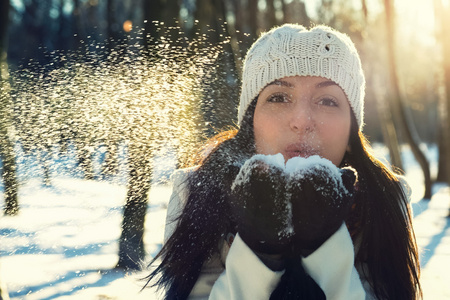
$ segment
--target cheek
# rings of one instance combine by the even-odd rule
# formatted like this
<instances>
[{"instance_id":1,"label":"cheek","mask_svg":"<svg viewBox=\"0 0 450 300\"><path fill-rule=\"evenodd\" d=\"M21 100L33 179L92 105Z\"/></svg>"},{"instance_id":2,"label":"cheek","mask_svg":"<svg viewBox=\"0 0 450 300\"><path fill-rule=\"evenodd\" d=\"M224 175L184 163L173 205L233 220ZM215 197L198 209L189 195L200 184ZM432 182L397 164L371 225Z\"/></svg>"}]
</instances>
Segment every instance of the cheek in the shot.
<instances>
[{"instance_id":1,"label":"cheek","mask_svg":"<svg viewBox=\"0 0 450 300\"><path fill-rule=\"evenodd\" d=\"M350 133L350 122L340 122L336 123L330 124L321 130L322 134L322 139L325 143L324 152L326 153L323 153L325 157L333 162L336 166L340 165L347 149Z\"/></svg>"},{"instance_id":2,"label":"cheek","mask_svg":"<svg viewBox=\"0 0 450 300\"><path fill-rule=\"evenodd\" d=\"M266 123L267 123L267 120L255 112L254 121L254 135L256 151L259 154L264 154L263 148L264 144L265 143L263 142L267 140L266 133L267 133L266 128L268 127Z\"/></svg>"},{"instance_id":3,"label":"cheek","mask_svg":"<svg viewBox=\"0 0 450 300\"><path fill-rule=\"evenodd\" d=\"M276 139L274 138L277 136L276 131L276 126L272 116L261 113L256 110L254 116L254 133L256 152L259 154L272 154L274 148L276 148L275 143Z\"/></svg>"}]
</instances>

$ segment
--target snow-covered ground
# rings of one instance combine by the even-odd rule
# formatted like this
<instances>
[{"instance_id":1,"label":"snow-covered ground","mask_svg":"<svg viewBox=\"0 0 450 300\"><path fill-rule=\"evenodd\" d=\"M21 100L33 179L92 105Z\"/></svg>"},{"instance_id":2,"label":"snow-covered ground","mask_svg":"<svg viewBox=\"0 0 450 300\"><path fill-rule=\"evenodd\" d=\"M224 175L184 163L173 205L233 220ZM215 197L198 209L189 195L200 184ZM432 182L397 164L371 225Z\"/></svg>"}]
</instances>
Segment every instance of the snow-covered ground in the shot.
<instances>
[{"instance_id":1,"label":"snow-covered ground","mask_svg":"<svg viewBox=\"0 0 450 300\"><path fill-rule=\"evenodd\" d=\"M147 289L139 291L146 281L141 279L147 275L146 271L135 274L124 274L110 269L117 263L118 242L122 212L126 191L123 180L103 181L85 181L76 176L69 176L60 168L70 166L70 160L58 159L53 170L52 185L48 187L42 185L42 180L22 170L20 192L21 215L13 217L0 216L0 280L6 285L11 299L118 299L158 299L153 290ZM443 185L435 185L432 200L420 200L423 192L422 176L418 166L414 162L409 152L405 150L406 176L413 188L412 200L415 217L414 221L417 240L421 248L422 278L425 299L450 299L450 219L446 218L450 204L450 189ZM149 260L159 250L162 241L166 206L171 190L170 184L165 185L154 185L149 196L150 201L146 222L145 244ZM432 172L436 170L436 148L428 151L432 164ZM376 150L382 155L384 150L380 148ZM0 202L4 201L0 189ZM24 166L31 161L21 161Z\"/></svg>"}]
</instances>

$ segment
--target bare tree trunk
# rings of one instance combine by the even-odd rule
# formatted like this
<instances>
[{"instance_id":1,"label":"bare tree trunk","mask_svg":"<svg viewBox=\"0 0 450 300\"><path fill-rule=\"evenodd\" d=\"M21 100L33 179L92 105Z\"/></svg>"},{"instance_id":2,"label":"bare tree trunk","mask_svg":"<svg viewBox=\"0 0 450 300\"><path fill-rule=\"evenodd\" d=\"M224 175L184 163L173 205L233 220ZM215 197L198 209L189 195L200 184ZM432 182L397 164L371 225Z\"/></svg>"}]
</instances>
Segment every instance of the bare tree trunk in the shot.
<instances>
[{"instance_id":1,"label":"bare tree trunk","mask_svg":"<svg viewBox=\"0 0 450 300\"><path fill-rule=\"evenodd\" d=\"M241 0L226 0L231 2L233 9L234 7L233 13L235 16L235 22L234 26L239 47L239 51L243 57L249 48L251 46L258 36L258 30L257 17L258 13L257 0L239 1Z\"/></svg>"},{"instance_id":2,"label":"bare tree trunk","mask_svg":"<svg viewBox=\"0 0 450 300\"><path fill-rule=\"evenodd\" d=\"M19 210L18 197L18 185L16 171L16 167L13 143L10 140L8 134L8 126L5 126L4 121L1 121L0 128L0 157L2 161L3 165L2 170L2 176L4 187L5 215L14 215L18 214ZM4 102L3 98L1 102Z\"/></svg>"},{"instance_id":3,"label":"bare tree trunk","mask_svg":"<svg viewBox=\"0 0 450 300\"><path fill-rule=\"evenodd\" d=\"M75 28L75 33L74 38L75 48L81 48L77 50L81 52L82 41L86 38L85 29L82 21L82 17L81 0L74 0L73 3L74 7L73 11L73 15Z\"/></svg>"},{"instance_id":4,"label":"bare tree trunk","mask_svg":"<svg viewBox=\"0 0 450 300\"><path fill-rule=\"evenodd\" d=\"M155 22L163 21L163 4L161 0L153 0L151 1L143 1L144 8L143 9L145 23L144 24L145 37L144 42L145 47L151 56L155 52L153 48L155 44L157 39L159 39L159 35L158 24Z\"/></svg>"},{"instance_id":5,"label":"bare tree trunk","mask_svg":"<svg viewBox=\"0 0 450 300\"><path fill-rule=\"evenodd\" d=\"M361 0L363 14L366 21L368 17L368 10L366 0Z\"/></svg>"},{"instance_id":6,"label":"bare tree trunk","mask_svg":"<svg viewBox=\"0 0 450 300\"><path fill-rule=\"evenodd\" d=\"M286 0L281 0L282 9L283 15L282 23L290 23L289 19L288 6L285 1Z\"/></svg>"},{"instance_id":7,"label":"bare tree trunk","mask_svg":"<svg viewBox=\"0 0 450 300\"><path fill-rule=\"evenodd\" d=\"M385 108L381 110L380 109L379 114L383 123L382 128L384 138L387 144L392 165L397 168L403 169L403 164L401 156L400 145L399 147L397 132L393 121L393 117L389 108Z\"/></svg>"},{"instance_id":8,"label":"bare tree trunk","mask_svg":"<svg viewBox=\"0 0 450 300\"><path fill-rule=\"evenodd\" d=\"M84 174L84 178L89 180L94 179L94 170L92 158L92 152L86 141L75 141L76 146L77 150L76 154L79 166L80 166Z\"/></svg>"},{"instance_id":9,"label":"bare tree trunk","mask_svg":"<svg viewBox=\"0 0 450 300\"><path fill-rule=\"evenodd\" d=\"M130 270L140 270L145 257L145 251L143 238L144 234L144 227L151 181L152 173L151 165L147 158L148 151L143 151L143 149L135 149L130 144L129 163L129 180L127 190L127 197L123 215L122 227L122 231L119 243L119 260L115 268Z\"/></svg>"},{"instance_id":10,"label":"bare tree trunk","mask_svg":"<svg viewBox=\"0 0 450 300\"><path fill-rule=\"evenodd\" d=\"M282 3L283 19L283 23L291 23L293 22L301 24L307 27L310 25L310 21L311 21L306 10L305 0L292 1L288 5L285 0Z\"/></svg>"},{"instance_id":11,"label":"bare tree trunk","mask_svg":"<svg viewBox=\"0 0 450 300\"><path fill-rule=\"evenodd\" d=\"M441 115L442 120L442 121L438 129L438 171L436 181L439 182L448 182L447 159L448 152L450 152L446 150L449 148L448 144L448 140L446 141L446 137L445 136L447 135L445 131L447 127L447 119L442 116ZM442 115L443 113L440 114Z\"/></svg>"},{"instance_id":12,"label":"bare tree trunk","mask_svg":"<svg viewBox=\"0 0 450 300\"><path fill-rule=\"evenodd\" d=\"M268 29L269 29L276 25L277 25L276 10L274 2L274 0L266 0L266 6L267 4L265 15L266 16L265 21L266 23L264 24L267 30Z\"/></svg>"},{"instance_id":13,"label":"bare tree trunk","mask_svg":"<svg viewBox=\"0 0 450 300\"><path fill-rule=\"evenodd\" d=\"M4 187L5 211L5 215L15 215L19 212L18 195L18 187L16 171L16 166L14 149L14 145L10 137L9 132L12 125L10 118L11 112L7 110L10 106L10 101L7 60L7 30L9 19L9 11L10 7L9 0L0 0L0 158L3 164L2 171L2 176Z\"/></svg>"},{"instance_id":14,"label":"bare tree trunk","mask_svg":"<svg viewBox=\"0 0 450 300\"><path fill-rule=\"evenodd\" d=\"M47 146L42 149L39 149L38 156L38 160L42 168L43 172L42 177L43 175L43 184L45 187L49 187L52 185L51 182L51 171L50 164L51 164L50 160L51 154L50 156L51 146Z\"/></svg>"},{"instance_id":15,"label":"bare tree trunk","mask_svg":"<svg viewBox=\"0 0 450 300\"><path fill-rule=\"evenodd\" d=\"M258 15L258 0L248 0L248 33L257 38L258 33L259 29L257 17Z\"/></svg>"},{"instance_id":16,"label":"bare tree trunk","mask_svg":"<svg viewBox=\"0 0 450 300\"><path fill-rule=\"evenodd\" d=\"M403 102L402 96L400 92L398 76L396 67L395 50L395 37L394 14L394 8L392 0L384 0L385 10L386 14L387 34L388 60L390 77L393 84L393 90L392 101L395 115L406 140L410 146L415 157L422 169L424 176L425 191L424 196L425 199L431 199L432 194L431 187L431 178L429 164L425 156L419 147L418 143L419 143L417 134L414 131L413 123L408 119Z\"/></svg>"},{"instance_id":17,"label":"bare tree trunk","mask_svg":"<svg viewBox=\"0 0 450 300\"><path fill-rule=\"evenodd\" d=\"M140 270L145 258L145 250L143 238L145 230L145 220L152 175L152 167L149 158L152 154L152 150L136 144L130 140L128 158L129 156L128 169L128 180L126 202L123 213L122 228L121 235L119 241L119 259L116 268L128 270ZM169 13L165 13L164 3L161 0L143 1L144 9L144 20L146 20L144 29L146 36L144 43L150 57L152 58L157 53L153 48L159 41L162 29L158 23L170 18Z\"/></svg>"},{"instance_id":18,"label":"bare tree trunk","mask_svg":"<svg viewBox=\"0 0 450 300\"><path fill-rule=\"evenodd\" d=\"M384 86L387 86L377 74L379 74L378 70L373 69L377 67L373 65L368 75L373 77L367 81L372 84L372 88L376 102L377 114L379 119L383 137L383 139L389 151L390 159L390 163L397 168L403 169L402 159L400 153L397 133L389 105L386 100L386 94ZM361 0L362 2L364 21L366 27L368 23L368 11L366 3L366 0ZM370 59L375 60L380 58L372 58ZM369 47L365 41L366 48Z\"/></svg>"},{"instance_id":19,"label":"bare tree trunk","mask_svg":"<svg viewBox=\"0 0 450 300\"><path fill-rule=\"evenodd\" d=\"M163 13L165 23L169 26L176 26L179 20L180 6L180 1L178 0L165 0L165 5L163 10L164 14Z\"/></svg>"},{"instance_id":20,"label":"bare tree trunk","mask_svg":"<svg viewBox=\"0 0 450 300\"><path fill-rule=\"evenodd\" d=\"M235 109L238 103L230 104L230 101L235 101L239 98L236 81L231 82L227 79L231 77L236 78L241 75L236 73L236 69L240 69L242 63L236 63L236 58L237 54L234 54L233 45L224 44L222 53L219 54L217 60L217 66L213 71L215 80L209 83L211 88L210 97L215 100L206 105L203 112L204 119L212 124L209 134L216 134L215 129L220 129L228 127L233 124L237 113ZM209 40L213 45L218 45L229 35L228 28L225 23L227 7L225 2L221 0L197 0L198 8L196 12L196 19L199 20L199 25L208 36ZM206 31L209 27L214 30ZM233 56L227 55L231 53Z\"/></svg>"},{"instance_id":21,"label":"bare tree trunk","mask_svg":"<svg viewBox=\"0 0 450 300\"><path fill-rule=\"evenodd\" d=\"M116 16L115 18L116 9L115 0L107 0L106 15L107 26L108 48L110 52L112 52L118 42L117 40L116 29L117 24L116 23Z\"/></svg>"},{"instance_id":22,"label":"bare tree trunk","mask_svg":"<svg viewBox=\"0 0 450 300\"><path fill-rule=\"evenodd\" d=\"M227 34L230 36L230 43L231 51L233 55L235 69L236 75L240 78L242 71L242 59L243 55L240 50L239 41L236 24L237 24L237 12L239 8L233 5L233 3L229 0L224 1L225 7L225 17ZM227 19L228 13L235 15L233 21Z\"/></svg>"},{"instance_id":23,"label":"bare tree trunk","mask_svg":"<svg viewBox=\"0 0 450 300\"><path fill-rule=\"evenodd\" d=\"M0 278L0 300L10 300L6 286L3 281L1 277Z\"/></svg>"},{"instance_id":24,"label":"bare tree trunk","mask_svg":"<svg viewBox=\"0 0 450 300\"><path fill-rule=\"evenodd\" d=\"M105 159L103 163L101 173L104 178L108 178L107 177L116 175L118 172L118 146L116 141L110 141L106 146Z\"/></svg>"},{"instance_id":25,"label":"bare tree trunk","mask_svg":"<svg viewBox=\"0 0 450 300\"><path fill-rule=\"evenodd\" d=\"M377 103L377 107L378 115L380 120L383 137L387 147L389 151L390 158L390 162L394 167L398 168L403 169L402 159L400 154L400 150L399 146L397 132L393 120L393 116L390 109L389 105L385 104L387 102L382 100L386 98L386 95L382 95L377 91L375 91Z\"/></svg>"},{"instance_id":26,"label":"bare tree trunk","mask_svg":"<svg viewBox=\"0 0 450 300\"><path fill-rule=\"evenodd\" d=\"M306 8L305 0L301 0L299 4L299 14L303 23L303 24L308 25L311 21L310 15L309 17Z\"/></svg>"},{"instance_id":27,"label":"bare tree trunk","mask_svg":"<svg viewBox=\"0 0 450 300\"><path fill-rule=\"evenodd\" d=\"M444 111L441 115L443 119L441 123L440 133L439 156L439 175L441 176L440 180L447 182L450 186L450 58L448 54L450 51L450 42L448 37L450 33L450 7L444 7L444 6L441 0L434 0L434 6L436 18L436 28L441 28L440 32L437 32L438 36L436 40L441 42L444 71L445 96L442 100ZM450 217L450 208L448 217Z\"/></svg>"}]
</instances>

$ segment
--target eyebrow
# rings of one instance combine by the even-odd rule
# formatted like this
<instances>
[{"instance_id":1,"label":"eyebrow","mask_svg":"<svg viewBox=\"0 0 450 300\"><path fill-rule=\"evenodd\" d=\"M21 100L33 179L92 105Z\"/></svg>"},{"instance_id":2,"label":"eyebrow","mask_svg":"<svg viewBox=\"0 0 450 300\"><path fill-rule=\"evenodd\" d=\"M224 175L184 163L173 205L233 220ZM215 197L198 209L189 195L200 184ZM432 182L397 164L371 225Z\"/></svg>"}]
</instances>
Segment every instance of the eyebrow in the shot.
<instances>
[{"instance_id":1,"label":"eyebrow","mask_svg":"<svg viewBox=\"0 0 450 300\"><path fill-rule=\"evenodd\" d=\"M286 81L282 80L275 80L270 83L266 85L268 86L273 85L289 87L289 88L293 88L294 86L294 85Z\"/></svg>"},{"instance_id":2,"label":"eyebrow","mask_svg":"<svg viewBox=\"0 0 450 300\"><path fill-rule=\"evenodd\" d=\"M337 86L338 84L336 82L329 80L325 80L327 81L318 82L320 83L316 84L316 88L322 88L335 85Z\"/></svg>"}]
</instances>

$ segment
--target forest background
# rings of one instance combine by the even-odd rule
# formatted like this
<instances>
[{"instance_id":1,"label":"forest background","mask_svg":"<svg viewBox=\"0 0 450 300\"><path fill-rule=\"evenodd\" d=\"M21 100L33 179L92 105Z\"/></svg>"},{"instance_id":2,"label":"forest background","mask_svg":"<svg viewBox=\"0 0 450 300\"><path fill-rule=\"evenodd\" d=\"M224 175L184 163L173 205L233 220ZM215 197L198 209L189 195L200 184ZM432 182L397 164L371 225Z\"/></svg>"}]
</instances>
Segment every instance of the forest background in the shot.
<instances>
[{"instance_id":1,"label":"forest background","mask_svg":"<svg viewBox=\"0 0 450 300\"><path fill-rule=\"evenodd\" d=\"M235 124L236 120L242 62L248 48L261 32L286 22L298 23L308 27L314 24L326 24L346 33L351 37L360 53L367 82L364 132L372 143L384 143L389 149L390 162L400 169L404 168L400 153L400 145L409 145L424 174L425 188L424 199L431 199L431 187L434 182L450 182L450 152L450 56L444 54L450 52L450 0L421 1L391 0L244 0L103 0L0 0L0 151L6 215L16 215L20 210L20 200L17 196L20 183L16 171L22 155L37 155L44 184L51 186L51 155L56 151L63 153L75 148L81 176L86 179L105 180L118 172L119 158L123 150L127 159L127 192L117 268L138 269L145 255L142 238L152 172L152 157L158 153L176 155L180 166L186 164L186 155L214 134ZM431 172L425 154L428 145L439 145L439 164L436 172ZM101 177L94 171L93 156L98 147L103 147Z\"/></svg>"}]
</instances>

